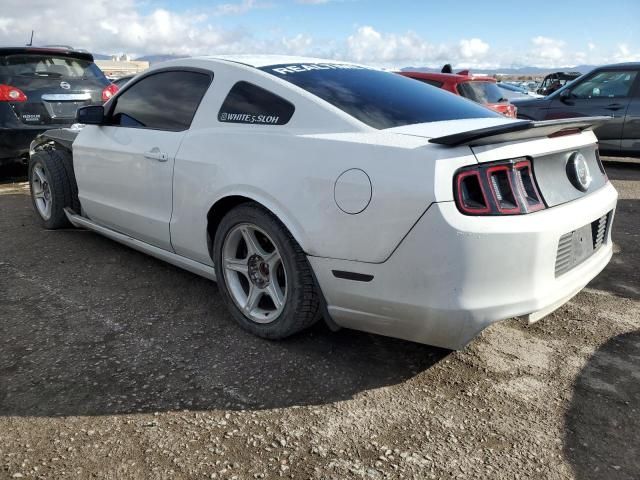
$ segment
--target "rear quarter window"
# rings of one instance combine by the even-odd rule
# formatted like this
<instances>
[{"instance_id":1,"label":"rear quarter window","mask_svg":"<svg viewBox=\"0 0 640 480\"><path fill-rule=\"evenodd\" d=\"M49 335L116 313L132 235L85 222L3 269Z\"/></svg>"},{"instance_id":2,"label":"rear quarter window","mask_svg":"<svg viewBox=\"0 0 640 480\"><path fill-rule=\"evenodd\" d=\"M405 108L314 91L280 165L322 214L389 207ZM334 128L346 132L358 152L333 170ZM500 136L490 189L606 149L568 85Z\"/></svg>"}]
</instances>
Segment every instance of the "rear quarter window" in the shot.
<instances>
[{"instance_id":1,"label":"rear quarter window","mask_svg":"<svg viewBox=\"0 0 640 480\"><path fill-rule=\"evenodd\" d=\"M225 123L233 123L267 125L284 125L289 122L296 110L292 103L273 93L256 85L241 80L233 86L224 101L218 114L218 121Z\"/></svg>"}]
</instances>

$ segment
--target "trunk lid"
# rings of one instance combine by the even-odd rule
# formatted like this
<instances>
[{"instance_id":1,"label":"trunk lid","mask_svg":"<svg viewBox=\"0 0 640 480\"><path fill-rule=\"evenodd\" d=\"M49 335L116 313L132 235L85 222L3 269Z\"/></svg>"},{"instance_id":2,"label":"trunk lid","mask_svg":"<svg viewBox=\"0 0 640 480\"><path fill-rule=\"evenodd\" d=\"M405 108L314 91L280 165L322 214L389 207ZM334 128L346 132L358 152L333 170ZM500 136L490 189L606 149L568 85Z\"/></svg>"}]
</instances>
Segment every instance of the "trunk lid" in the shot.
<instances>
[{"instance_id":1,"label":"trunk lid","mask_svg":"<svg viewBox=\"0 0 640 480\"><path fill-rule=\"evenodd\" d=\"M609 120L609 117L586 117L580 118L535 122L531 121L517 121L505 119L485 119L438 122L397 127L390 130L400 134L422 136L430 139L430 143L451 147L466 145L470 147L479 163L494 162L508 162L525 157L531 161L535 180L546 205L551 207L581 198L602 187L608 181L598 154L597 141L593 128ZM574 160L579 156L583 159L587 176L591 179L589 185L585 190L576 185L577 167Z\"/></svg>"}]
</instances>

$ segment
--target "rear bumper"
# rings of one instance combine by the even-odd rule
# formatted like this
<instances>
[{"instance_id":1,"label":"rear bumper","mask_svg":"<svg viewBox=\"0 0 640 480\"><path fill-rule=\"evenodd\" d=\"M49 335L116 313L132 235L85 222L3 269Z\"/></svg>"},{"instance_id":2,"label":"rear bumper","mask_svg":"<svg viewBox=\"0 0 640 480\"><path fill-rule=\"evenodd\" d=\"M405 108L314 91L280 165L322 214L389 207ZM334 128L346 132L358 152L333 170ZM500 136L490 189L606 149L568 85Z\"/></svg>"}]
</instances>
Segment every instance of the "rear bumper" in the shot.
<instances>
[{"instance_id":1,"label":"rear bumper","mask_svg":"<svg viewBox=\"0 0 640 480\"><path fill-rule=\"evenodd\" d=\"M612 255L610 227L604 244L584 262L556 278L555 265L559 239L564 234L580 228L615 210L618 194L610 183L595 193L576 201L528 215L505 217L471 217L460 214L452 201L432 205L388 260L381 265L314 257L309 258L325 297L333 320L342 326L453 349L461 349L491 323L513 317L534 314L529 320L537 320L536 312L547 314L567 301L576 294L607 265ZM373 279L367 282L335 278L333 269L372 275Z\"/></svg>"},{"instance_id":2,"label":"rear bumper","mask_svg":"<svg viewBox=\"0 0 640 480\"><path fill-rule=\"evenodd\" d=\"M73 122L72 120L61 122L63 123L52 123L44 125L31 125L23 123L20 121L8 103L0 102L0 162L7 163L28 154L31 141L39 134L53 128L61 128L70 126Z\"/></svg>"}]
</instances>

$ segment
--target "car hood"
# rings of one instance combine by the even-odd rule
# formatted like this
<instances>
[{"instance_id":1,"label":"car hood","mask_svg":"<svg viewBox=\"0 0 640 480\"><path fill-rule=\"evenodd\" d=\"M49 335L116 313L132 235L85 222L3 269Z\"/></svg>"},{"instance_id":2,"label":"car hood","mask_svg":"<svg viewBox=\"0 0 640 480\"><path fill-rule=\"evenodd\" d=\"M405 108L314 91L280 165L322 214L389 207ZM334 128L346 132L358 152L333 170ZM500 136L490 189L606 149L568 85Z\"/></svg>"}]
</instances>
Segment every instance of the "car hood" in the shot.
<instances>
[{"instance_id":1,"label":"car hood","mask_svg":"<svg viewBox=\"0 0 640 480\"><path fill-rule=\"evenodd\" d=\"M488 118L465 119L423 123L390 128L385 131L389 132L427 138L432 138L452 135L473 130L511 123L518 122L517 120L507 118L493 117Z\"/></svg>"}]
</instances>

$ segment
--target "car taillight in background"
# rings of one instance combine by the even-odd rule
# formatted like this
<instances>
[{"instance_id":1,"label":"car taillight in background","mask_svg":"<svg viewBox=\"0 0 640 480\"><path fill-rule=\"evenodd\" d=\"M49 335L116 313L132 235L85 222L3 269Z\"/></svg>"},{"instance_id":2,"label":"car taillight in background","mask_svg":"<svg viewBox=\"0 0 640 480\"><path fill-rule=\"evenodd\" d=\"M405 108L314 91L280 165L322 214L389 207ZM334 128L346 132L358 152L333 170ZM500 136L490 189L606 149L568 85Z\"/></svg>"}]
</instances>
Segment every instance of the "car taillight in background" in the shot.
<instances>
[{"instance_id":1,"label":"car taillight in background","mask_svg":"<svg viewBox=\"0 0 640 480\"><path fill-rule=\"evenodd\" d=\"M504 162L483 164L459 170L455 176L454 185L455 200L459 210L463 213L469 215L514 215L531 213L546 207L538 190L530 160L524 157Z\"/></svg>"},{"instance_id":2,"label":"car taillight in background","mask_svg":"<svg viewBox=\"0 0 640 480\"><path fill-rule=\"evenodd\" d=\"M497 103L495 104L490 104L489 107L495 111L504 115L510 118L517 118L517 107L510 103Z\"/></svg>"},{"instance_id":3,"label":"car taillight in background","mask_svg":"<svg viewBox=\"0 0 640 480\"><path fill-rule=\"evenodd\" d=\"M114 84L110 84L104 88L102 92L102 101L105 102L107 101L115 95L119 89L120 88L116 85Z\"/></svg>"},{"instance_id":4,"label":"car taillight in background","mask_svg":"<svg viewBox=\"0 0 640 480\"><path fill-rule=\"evenodd\" d=\"M27 98L25 94L19 88L8 85L0 84L0 102L26 102Z\"/></svg>"}]
</instances>

